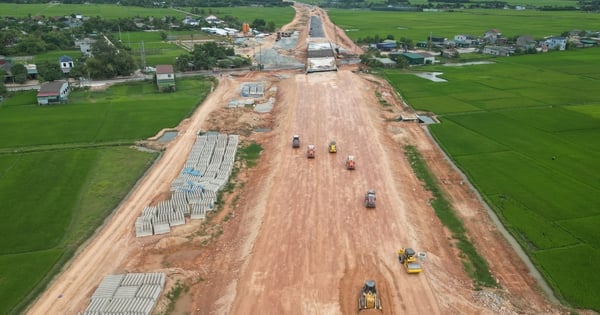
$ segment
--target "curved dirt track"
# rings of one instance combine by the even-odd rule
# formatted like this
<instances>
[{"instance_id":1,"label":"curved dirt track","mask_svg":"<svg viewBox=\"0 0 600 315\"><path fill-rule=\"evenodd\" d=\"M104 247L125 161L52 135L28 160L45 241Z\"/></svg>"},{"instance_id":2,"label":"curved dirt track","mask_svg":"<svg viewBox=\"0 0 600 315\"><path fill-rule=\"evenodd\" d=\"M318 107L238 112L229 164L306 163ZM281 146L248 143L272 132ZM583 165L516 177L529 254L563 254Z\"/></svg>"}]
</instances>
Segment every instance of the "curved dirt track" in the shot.
<instances>
[{"instance_id":1,"label":"curved dirt track","mask_svg":"<svg viewBox=\"0 0 600 315\"><path fill-rule=\"evenodd\" d=\"M144 207L151 204L155 198L169 192L171 183L180 172L196 139L196 131L201 127L205 117L220 103L212 99L218 99L222 93L226 93L229 88L229 80L222 80L218 89L207 98L205 103L194 113L192 117L182 123L178 129L180 133L176 139L128 197L123 202L100 230L65 268L65 270L53 280L47 289L28 309L28 314L76 314L80 311L84 310L89 298L105 275L123 272L122 265L136 252L143 248L144 239L136 239L135 234L134 223Z\"/></svg>"},{"instance_id":2,"label":"curved dirt track","mask_svg":"<svg viewBox=\"0 0 600 315\"><path fill-rule=\"evenodd\" d=\"M170 144L162 157L99 232L29 310L29 314L75 314L84 309L93 291L105 275L123 272L167 272L168 291L178 279L190 288L176 305L175 314L356 314L359 291L365 279L376 279L383 306L383 314L554 314L557 310L538 293L522 262L504 258L514 256L513 251L494 229L481 206L466 185L458 184L459 178L419 125L391 121L403 107L387 84L376 78L342 70L308 75L291 72L266 73L256 72L234 77L224 75L216 89L190 119L181 123L179 136ZM241 137L243 144L253 140L265 148L256 167L242 170L236 177L236 191L224 195L224 208L205 224L214 230L221 227L223 232L210 243L198 223L174 229L171 234L135 239L134 222L144 206L163 198L182 167L193 144L198 129L216 129L230 133L249 127L270 127L271 132L249 134ZM430 196L415 177L403 154L405 143L416 146L451 194L477 247L491 263L490 267L503 286L504 290L484 290L493 297L485 301L475 297L471 281L466 275L449 233L440 223L428 203ZM223 109L231 99L238 98L241 83L260 81L277 88L273 113L258 114L249 109ZM397 260L396 251L403 245L427 253L423 274L408 275ZM377 208L367 210L362 203L365 192L371 188L377 190ZM352 171L345 170L344 161L349 153L357 157L357 169ZM317 151L315 159L307 159L305 153L307 144L315 144ZM327 153L327 142L333 139L338 142L338 153ZM292 134L300 134L301 148L291 148ZM382 106L376 94L382 95L391 106ZM158 307L163 312L168 301L163 297ZM298 6L297 21L307 8ZM345 34L337 32L345 44L349 42ZM364 311L359 314L382 314L377 311ZM331 35L332 25L326 24L327 33ZM355 47L347 47L351 51L360 51ZM503 301L493 305L496 297ZM323 18L325 11L317 10Z\"/></svg>"}]
</instances>

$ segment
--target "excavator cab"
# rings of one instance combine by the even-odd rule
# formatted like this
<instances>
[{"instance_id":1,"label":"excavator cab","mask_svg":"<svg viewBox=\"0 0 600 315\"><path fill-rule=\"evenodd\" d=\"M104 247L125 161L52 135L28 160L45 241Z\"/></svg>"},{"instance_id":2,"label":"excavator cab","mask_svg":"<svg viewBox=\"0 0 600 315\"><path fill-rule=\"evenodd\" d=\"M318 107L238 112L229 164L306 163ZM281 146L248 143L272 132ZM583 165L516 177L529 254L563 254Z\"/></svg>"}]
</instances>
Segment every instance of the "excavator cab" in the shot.
<instances>
[{"instance_id":1,"label":"excavator cab","mask_svg":"<svg viewBox=\"0 0 600 315\"><path fill-rule=\"evenodd\" d=\"M377 292L376 285L374 280L366 280L361 291L359 299L359 311L365 309L377 309L381 310L382 308L380 299Z\"/></svg>"}]
</instances>

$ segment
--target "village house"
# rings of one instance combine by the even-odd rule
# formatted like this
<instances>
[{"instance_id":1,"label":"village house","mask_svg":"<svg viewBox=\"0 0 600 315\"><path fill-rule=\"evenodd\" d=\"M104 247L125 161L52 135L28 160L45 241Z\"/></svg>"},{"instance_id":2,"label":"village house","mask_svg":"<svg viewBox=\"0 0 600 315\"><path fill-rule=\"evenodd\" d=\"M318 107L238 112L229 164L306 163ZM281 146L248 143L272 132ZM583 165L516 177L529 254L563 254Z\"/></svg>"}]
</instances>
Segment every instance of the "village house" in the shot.
<instances>
[{"instance_id":1,"label":"village house","mask_svg":"<svg viewBox=\"0 0 600 315\"><path fill-rule=\"evenodd\" d=\"M546 38L543 42L549 51L550 50L560 50L562 51L566 49L567 39L564 37L557 37L553 36L553 37Z\"/></svg>"},{"instance_id":2,"label":"village house","mask_svg":"<svg viewBox=\"0 0 600 315\"><path fill-rule=\"evenodd\" d=\"M487 31L486 31L483 36L484 41L491 44L495 44L498 39L502 34L498 29L492 29Z\"/></svg>"},{"instance_id":3,"label":"village house","mask_svg":"<svg viewBox=\"0 0 600 315\"><path fill-rule=\"evenodd\" d=\"M452 42L452 46L459 47L469 47L473 45L478 45L478 41L476 37L474 36L463 34L459 34L454 36L454 40Z\"/></svg>"},{"instance_id":4,"label":"village house","mask_svg":"<svg viewBox=\"0 0 600 315\"><path fill-rule=\"evenodd\" d=\"M486 45L483 49L482 53L497 56L510 56L513 52L511 48L502 46Z\"/></svg>"},{"instance_id":5,"label":"village house","mask_svg":"<svg viewBox=\"0 0 600 315\"><path fill-rule=\"evenodd\" d=\"M515 44L518 48L520 48L524 50L535 48L537 44L536 42L531 35L522 35L518 37L517 38Z\"/></svg>"},{"instance_id":6,"label":"village house","mask_svg":"<svg viewBox=\"0 0 600 315\"><path fill-rule=\"evenodd\" d=\"M79 47L82 54L88 57L92 55L91 48L92 44L93 44L97 41L94 39L89 38L85 38L80 40L75 40L75 46Z\"/></svg>"},{"instance_id":7,"label":"village house","mask_svg":"<svg viewBox=\"0 0 600 315\"><path fill-rule=\"evenodd\" d=\"M160 92L167 92L176 90L175 83L175 77L173 67L172 65L157 65L155 74L157 87Z\"/></svg>"},{"instance_id":8,"label":"village house","mask_svg":"<svg viewBox=\"0 0 600 315\"><path fill-rule=\"evenodd\" d=\"M37 99L38 105L63 104L68 101L68 95L70 90L69 85L67 81L53 81L42 84L37 94Z\"/></svg>"},{"instance_id":9,"label":"village house","mask_svg":"<svg viewBox=\"0 0 600 315\"><path fill-rule=\"evenodd\" d=\"M74 66L73 60L71 57L64 55L59 58L60 66L62 72L66 74L70 72L70 71Z\"/></svg>"},{"instance_id":10,"label":"village house","mask_svg":"<svg viewBox=\"0 0 600 315\"><path fill-rule=\"evenodd\" d=\"M219 24L223 22L223 21L219 19L216 16L212 15L211 15L207 17L206 16L205 20L207 23L212 24Z\"/></svg>"}]
</instances>

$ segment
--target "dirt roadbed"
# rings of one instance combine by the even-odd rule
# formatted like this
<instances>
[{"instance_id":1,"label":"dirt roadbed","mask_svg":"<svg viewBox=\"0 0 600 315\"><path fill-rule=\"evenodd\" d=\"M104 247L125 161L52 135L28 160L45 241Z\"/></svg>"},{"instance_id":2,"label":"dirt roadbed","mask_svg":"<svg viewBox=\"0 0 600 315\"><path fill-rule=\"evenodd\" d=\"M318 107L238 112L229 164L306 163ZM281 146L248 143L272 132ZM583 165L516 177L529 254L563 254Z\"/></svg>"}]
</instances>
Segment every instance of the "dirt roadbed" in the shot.
<instances>
[{"instance_id":1,"label":"dirt roadbed","mask_svg":"<svg viewBox=\"0 0 600 315\"><path fill-rule=\"evenodd\" d=\"M167 147L163 156L117 210L111 219L53 282L29 310L28 314L76 314L84 309L93 291L105 275L124 272L165 272L168 277L166 291L182 285L187 288L174 305L176 314L356 314L360 288L366 279L374 279L380 292L384 314L560 314L561 308L551 303L541 294L522 261L505 257L516 257L514 251L497 230L471 189L449 163L419 124L394 120L405 108L391 87L381 79L343 69L337 72L326 72L307 75L293 71L257 72L222 77L217 87L191 117L178 126L179 135ZM262 145L263 151L256 167L241 168L232 182L236 189L223 195L222 209L203 224L196 221L175 229L168 235L134 238L134 222L144 206L168 197L170 183L179 173L195 140L198 130L211 130L239 134L242 146L253 142ZM440 222L429 204L430 195L415 176L403 152L404 145L415 145L439 180L466 225L469 234L502 288L476 291L464 270L450 234ZM275 100L272 112L256 113L251 107L225 108L228 103L239 96L240 86L248 82L263 82ZM424 253L423 274L407 274L398 261L396 251L405 245ZM309 12L299 5L297 19L291 23L299 28L299 17L318 13L326 23L326 31L330 36L333 27L323 10ZM377 208L365 209L362 198L369 188L377 191ZM359 51L339 29L335 32L348 51ZM355 171L346 170L344 162L348 155L355 155L357 163ZM316 145L315 159L307 159L305 149L308 144ZM337 140L338 153L329 153L326 148L330 140ZM163 296L156 312L165 311L171 302ZM291 148L293 134L301 136L301 148ZM383 106L376 95L382 95L389 106ZM259 127L269 132L252 132Z\"/></svg>"}]
</instances>

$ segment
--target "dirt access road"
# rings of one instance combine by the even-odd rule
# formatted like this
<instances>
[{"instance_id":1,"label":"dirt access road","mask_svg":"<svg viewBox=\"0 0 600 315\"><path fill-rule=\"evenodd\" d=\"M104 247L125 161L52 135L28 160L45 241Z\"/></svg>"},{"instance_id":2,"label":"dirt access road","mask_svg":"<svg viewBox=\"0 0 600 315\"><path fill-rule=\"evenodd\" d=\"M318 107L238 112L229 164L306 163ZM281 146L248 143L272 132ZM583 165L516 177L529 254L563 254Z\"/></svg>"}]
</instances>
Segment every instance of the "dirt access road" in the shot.
<instances>
[{"instance_id":1,"label":"dirt access road","mask_svg":"<svg viewBox=\"0 0 600 315\"><path fill-rule=\"evenodd\" d=\"M93 291L105 275L124 272L165 272L168 276L166 292L181 282L190 289L175 303L175 314L356 314L359 290L365 279L375 279L380 292L385 314L468 314L557 313L559 309L546 301L520 261L505 259L516 256L492 225L484 210L467 186L460 184L460 179L419 125L390 120L403 109L390 87L380 80L343 69L337 72L309 74L256 72L240 76L224 76L216 89L194 115L179 126L180 134L169 146L162 157L98 233L30 309L28 314L74 314L84 309ZM133 223L145 205L166 198L171 180L178 176L199 128L241 134L242 143L257 142L265 148L256 167L242 170L235 181L237 189L225 195L223 209L204 224L192 223L176 229L167 235L135 239ZM415 177L401 150L404 144L416 145L458 206L473 239L501 284L503 289L474 291L470 280L463 271L458 252L428 203L430 196ZM263 81L276 99L274 112L259 115L250 109L227 109L223 106L239 95L241 83ZM396 251L403 245L427 253L423 274L407 275L397 260ZM365 209L362 203L363 194L370 188L377 190L377 208ZM343 161L349 153L357 157L357 170L346 171ZM292 25L297 28L308 12L305 7L298 7L298 14ZM325 146L332 138L339 144L338 154L328 154ZM309 144L317 145L316 159L307 159L304 149ZM300 150L291 148L292 134L300 134L302 143ZM166 311L169 301L163 297L157 311ZM272 128L271 132L251 133L255 127ZM377 97L378 92L391 106L383 107ZM328 24L325 11L317 10L322 19ZM331 36L332 25L326 24L327 35Z\"/></svg>"}]
</instances>

